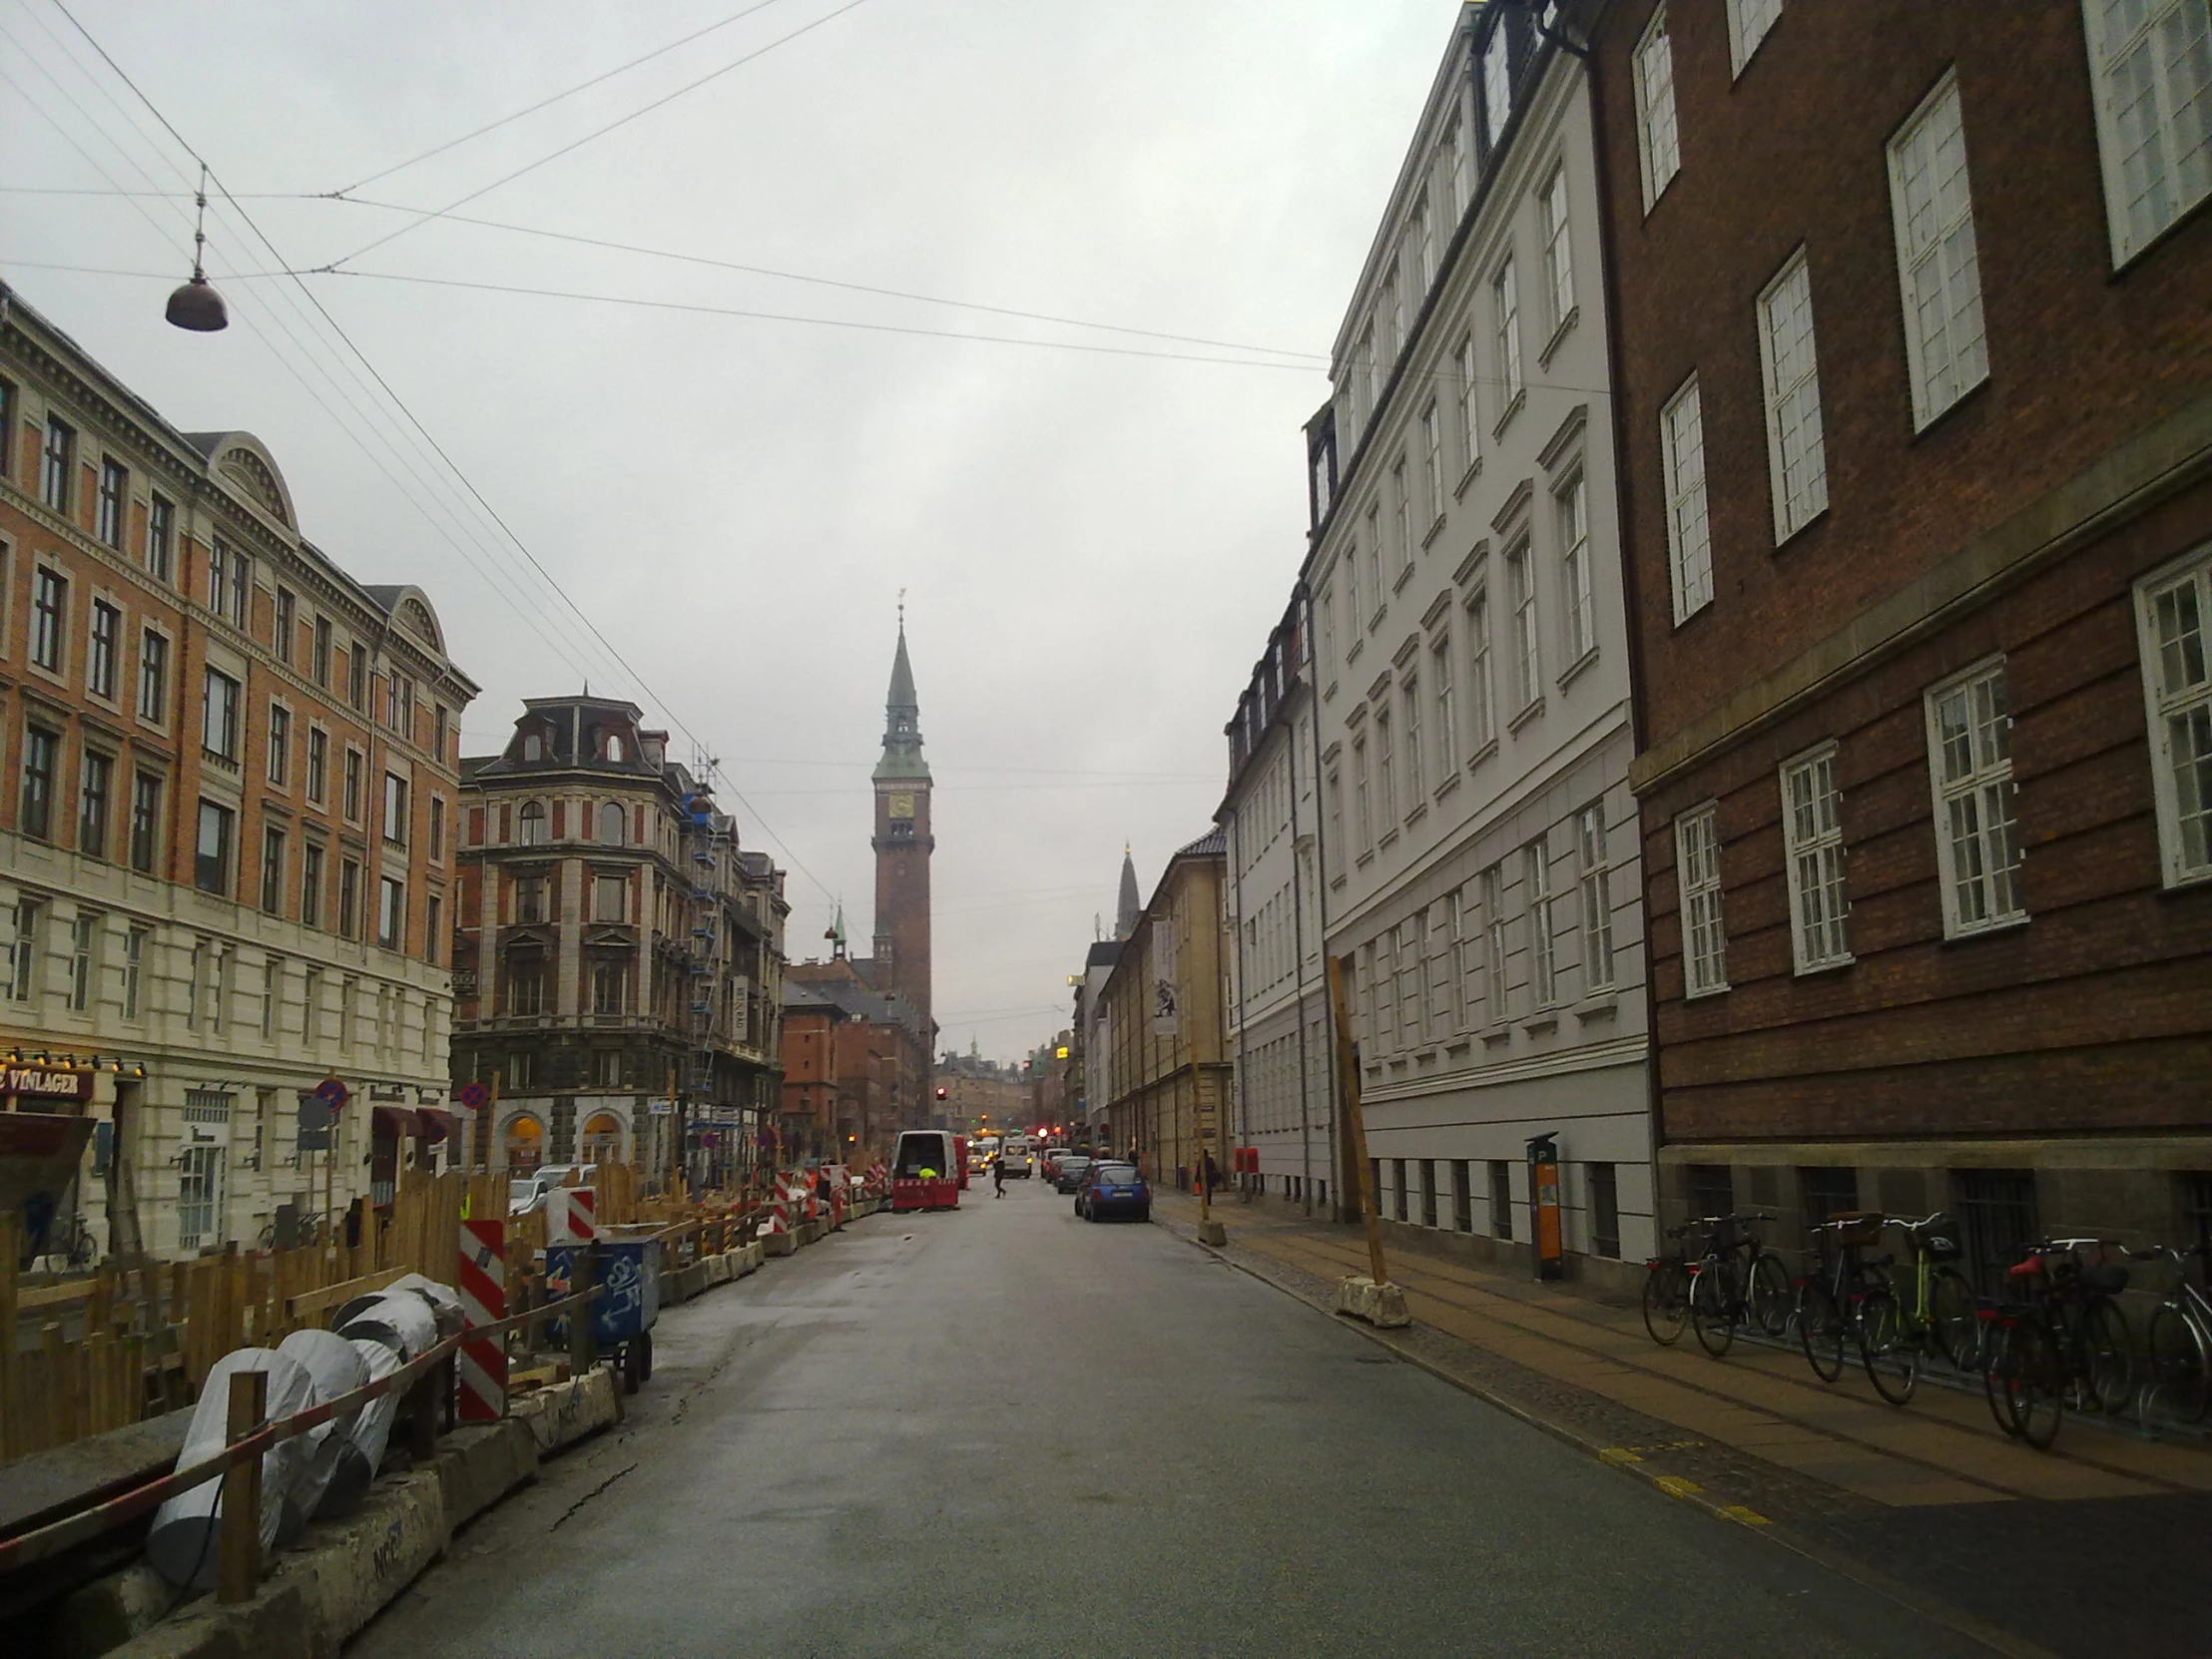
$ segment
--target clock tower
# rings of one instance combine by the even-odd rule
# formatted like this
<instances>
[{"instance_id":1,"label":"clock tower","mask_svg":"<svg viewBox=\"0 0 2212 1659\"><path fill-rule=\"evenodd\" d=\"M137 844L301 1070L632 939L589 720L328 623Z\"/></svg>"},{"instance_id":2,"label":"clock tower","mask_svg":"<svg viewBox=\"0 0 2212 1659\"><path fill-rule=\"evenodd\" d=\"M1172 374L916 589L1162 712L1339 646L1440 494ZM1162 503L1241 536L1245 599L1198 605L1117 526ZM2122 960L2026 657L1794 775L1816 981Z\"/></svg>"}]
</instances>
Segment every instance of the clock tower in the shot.
<instances>
[{"instance_id":1,"label":"clock tower","mask_svg":"<svg viewBox=\"0 0 2212 1659\"><path fill-rule=\"evenodd\" d=\"M930 808L931 779L918 728L918 708L901 617L886 706L886 724L881 757L873 773L876 877L873 946L875 988L880 994L902 993L927 1022L931 1019L929 859L934 847Z\"/></svg>"}]
</instances>

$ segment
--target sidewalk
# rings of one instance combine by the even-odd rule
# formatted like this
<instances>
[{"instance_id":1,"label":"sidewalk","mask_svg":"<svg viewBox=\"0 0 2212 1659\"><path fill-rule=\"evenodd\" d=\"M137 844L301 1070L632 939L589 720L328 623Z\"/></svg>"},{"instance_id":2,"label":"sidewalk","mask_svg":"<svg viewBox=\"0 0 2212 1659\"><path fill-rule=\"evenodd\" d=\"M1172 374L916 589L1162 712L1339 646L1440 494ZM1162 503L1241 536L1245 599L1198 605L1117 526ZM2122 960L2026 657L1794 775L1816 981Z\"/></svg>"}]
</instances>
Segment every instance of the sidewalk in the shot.
<instances>
[{"instance_id":1,"label":"sidewalk","mask_svg":"<svg viewBox=\"0 0 2212 1659\"><path fill-rule=\"evenodd\" d=\"M2212 1450L2067 1418L2053 1452L2039 1453L1997 1431L1981 1393L1923 1384L1908 1409L1884 1403L1854 1366L1834 1384L1821 1384L1799 1353L1739 1343L1726 1360L1713 1361L1688 1337L1670 1349L1649 1340L1638 1310L1579 1291L1398 1249L1387 1264L1417 1324L1408 1332L1373 1334L1409 1361L1718 1516L1778 1531L1809 1553L1845 1555L1905 1600L1925 1591L1970 1616L1958 1627L2004 1653L2109 1652L2122 1630L2131 1655L2212 1653ZM1229 1229L1225 1260L1324 1310L1339 1277L1369 1271L1363 1232L1229 1199L1213 1212ZM1165 1192L1155 1197L1155 1218L1185 1237L1195 1236L1197 1201ZM2083 1582L2114 1561L2126 1561L2126 1590L2092 1591Z\"/></svg>"}]
</instances>

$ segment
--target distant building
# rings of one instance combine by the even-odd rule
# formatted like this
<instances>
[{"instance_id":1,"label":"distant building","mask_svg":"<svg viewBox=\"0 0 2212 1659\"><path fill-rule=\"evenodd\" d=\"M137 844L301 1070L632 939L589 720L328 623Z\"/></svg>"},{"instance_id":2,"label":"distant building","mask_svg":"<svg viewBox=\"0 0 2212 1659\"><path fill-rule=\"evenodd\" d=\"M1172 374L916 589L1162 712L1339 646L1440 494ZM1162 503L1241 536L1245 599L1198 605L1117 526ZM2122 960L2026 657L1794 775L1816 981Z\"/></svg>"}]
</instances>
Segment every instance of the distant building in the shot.
<instances>
[{"instance_id":1,"label":"distant building","mask_svg":"<svg viewBox=\"0 0 2212 1659\"><path fill-rule=\"evenodd\" d=\"M682 1168L694 1184L722 1185L744 1173L757 1135L778 1107L786 903L782 873L766 855L741 850L733 822L715 808L708 785L666 755L667 734L641 728L642 711L623 700L574 696L529 699L502 753L463 761L466 807L455 962L460 1010L452 1062L456 1083L482 1082L498 1095L482 1126L480 1161L508 1171L547 1162L624 1162L658 1181Z\"/></svg>"},{"instance_id":2,"label":"distant building","mask_svg":"<svg viewBox=\"0 0 2212 1659\"><path fill-rule=\"evenodd\" d=\"M12 1088L0 1108L94 1120L74 1188L51 1196L64 1227L82 1223L93 1249L173 1257L279 1236L277 1215L388 1200L399 1171L448 1163L456 1152L446 1066L458 718L478 689L452 662L430 596L411 586L363 586L309 540L271 447L247 432L182 433L8 287L0 285L0 650L8 786L0 795L0 1042ZM300 1096L334 1076L351 1091L330 1148L300 1117Z\"/></svg>"},{"instance_id":3,"label":"distant building","mask_svg":"<svg viewBox=\"0 0 2212 1659\"><path fill-rule=\"evenodd\" d=\"M1105 1027L1108 1137L1113 1150L1133 1155L1150 1178L1187 1187L1207 1150L1227 1175L1232 1069L1226 1041L1224 993L1224 837L1218 830L1176 851L1120 951L1099 999Z\"/></svg>"},{"instance_id":4,"label":"distant building","mask_svg":"<svg viewBox=\"0 0 2212 1659\"><path fill-rule=\"evenodd\" d=\"M971 1134L1025 1131L1033 1124L1027 1090L1019 1067L947 1050L939 1057L934 1074L934 1087L944 1090L944 1099L932 1101L934 1126Z\"/></svg>"},{"instance_id":5,"label":"distant building","mask_svg":"<svg viewBox=\"0 0 2212 1659\"><path fill-rule=\"evenodd\" d=\"M1662 1192L1673 1216L1751 1204L1811 1222L1836 1209L1955 1210L1973 1271L1994 1291L2016 1246L2053 1233L2197 1240L2212 1223L2212 226L2202 1L1942 7L1898 0L1791 0L1784 6L1619 0L1600 14L1593 43L1622 345L1615 381L1643 742L1635 765L1654 943Z\"/></svg>"},{"instance_id":6,"label":"distant building","mask_svg":"<svg viewBox=\"0 0 2212 1659\"><path fill-rule=\"evenodd\" d=\"M898 1128L910 1126L928 1107L921 1099L928 1074L926 1036L918 1011L900 997L880 997L859 978L846 958L827 964L801 964L792 970L785 989L785 1064L778 1161L791 1165L827 1161L860 1165L889 1156Z\"/></svg>"}]
</instances>

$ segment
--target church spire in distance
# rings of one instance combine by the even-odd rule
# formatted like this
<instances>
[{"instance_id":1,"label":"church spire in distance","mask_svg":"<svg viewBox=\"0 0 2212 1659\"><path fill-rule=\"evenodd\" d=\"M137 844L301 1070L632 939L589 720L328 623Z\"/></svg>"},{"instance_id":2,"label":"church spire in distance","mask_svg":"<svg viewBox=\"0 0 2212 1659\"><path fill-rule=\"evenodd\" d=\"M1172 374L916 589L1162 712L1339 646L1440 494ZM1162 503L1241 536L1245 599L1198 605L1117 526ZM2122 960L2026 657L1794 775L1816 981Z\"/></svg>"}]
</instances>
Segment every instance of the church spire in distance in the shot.
<instances>
[{"instance_id":1,"label":"church spire in distance","mask_svg":"<svg viewBox=\"0 0 2212 1659\"><path fill-rule=\"evenodd\" d=\"M903 601L901 597L897 641L886 701L886 727L882 743L882 756L872 774L875 779L907 779L926 782L931 776L921 752L922 741L918 726L918 705L903 627Z\"/></svg>"},{"instance_id":2,"label":"church spire in distance","mask_svg":"<svg viewBox=\"0 0 2212 1659\"><path fill-rule=\"evenodd\" d=\"M1116 926L1114 936L1116 940L1126 939L1132 935L1141 913L1142 907L1131 847L1125 842L1125 853L1120 879Z\"/></svg>"}]
</instances>

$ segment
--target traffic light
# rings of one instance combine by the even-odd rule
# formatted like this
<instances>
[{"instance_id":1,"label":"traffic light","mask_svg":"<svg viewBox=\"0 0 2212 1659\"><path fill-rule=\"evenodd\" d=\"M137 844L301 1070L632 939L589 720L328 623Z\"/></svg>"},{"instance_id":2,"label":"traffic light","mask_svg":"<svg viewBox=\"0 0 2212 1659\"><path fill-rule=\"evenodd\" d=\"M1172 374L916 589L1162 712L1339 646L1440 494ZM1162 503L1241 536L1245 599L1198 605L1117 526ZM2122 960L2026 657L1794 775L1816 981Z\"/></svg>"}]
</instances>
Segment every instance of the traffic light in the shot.
<instances>
[{"instance_id":1,"label":"traffic light","mask_svg":"<svg viewBox=\"0 0 2212 1659\"><path fill-rule=\"evenodd\" d=\"M935 1098L941 1101L948 1098L948 1088L940 1085L935 1090Z\"/></svg>"}]
</instances>

